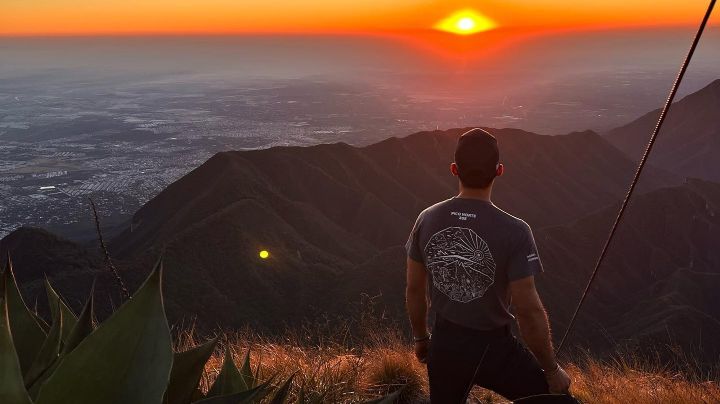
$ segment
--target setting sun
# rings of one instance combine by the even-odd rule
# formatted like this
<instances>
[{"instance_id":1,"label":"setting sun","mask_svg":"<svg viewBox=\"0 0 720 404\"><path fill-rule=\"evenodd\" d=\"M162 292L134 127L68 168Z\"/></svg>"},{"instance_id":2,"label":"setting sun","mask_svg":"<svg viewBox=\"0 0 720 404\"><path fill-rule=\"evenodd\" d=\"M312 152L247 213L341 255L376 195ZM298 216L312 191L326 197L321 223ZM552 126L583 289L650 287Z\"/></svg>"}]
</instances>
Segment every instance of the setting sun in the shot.
<instances>
[{"instance_id":1,"label":"setting sun","mask_svg":"<svg viewBox=\"0 0 720 404\"><path fill-rule=\"evenodd\" d=\"M461 35L469 35L487 31L497 28L497 24L489 18L473 10L468 9L459 11L444 19L435 25L434 28L438 30Z\"/></svg>"}]
</instances>

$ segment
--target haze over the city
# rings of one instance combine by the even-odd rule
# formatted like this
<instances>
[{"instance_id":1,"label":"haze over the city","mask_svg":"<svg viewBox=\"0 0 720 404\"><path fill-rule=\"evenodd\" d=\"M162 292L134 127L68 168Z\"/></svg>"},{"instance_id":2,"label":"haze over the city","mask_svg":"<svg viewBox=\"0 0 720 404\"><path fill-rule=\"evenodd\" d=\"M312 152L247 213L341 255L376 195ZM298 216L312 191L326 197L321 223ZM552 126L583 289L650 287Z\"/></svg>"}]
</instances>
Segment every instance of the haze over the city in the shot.
<instances>
[{"instance_id":1,"label":"haze over the city","mask_svg":"<svg viewBox=\"0 0 720 404\"><path fill-rule=\"evenodd\" d=\"M72 237L89 224L86 196L94 196L111 223L122 223L144 202L218 151L338 142L361 145L422 130L472 126L511 127L552 135L590 129L603 133L661 105L695 29L691 25L704 2L694 1L679 6L671 2L590 2L581 6L550 0L523 2L487 2L471 5L454 2L363 2L349 9L330 2L274 2L272 6L223 2L188 2L181 7L171 2L106 2L92 6L69 1L49 3L10 1L0 6L0 180L0 236L24 224L44 225ZM720 30L714 17L679 94L684 95L700 89L718 75Z\"/></svg>"}]
</instances>

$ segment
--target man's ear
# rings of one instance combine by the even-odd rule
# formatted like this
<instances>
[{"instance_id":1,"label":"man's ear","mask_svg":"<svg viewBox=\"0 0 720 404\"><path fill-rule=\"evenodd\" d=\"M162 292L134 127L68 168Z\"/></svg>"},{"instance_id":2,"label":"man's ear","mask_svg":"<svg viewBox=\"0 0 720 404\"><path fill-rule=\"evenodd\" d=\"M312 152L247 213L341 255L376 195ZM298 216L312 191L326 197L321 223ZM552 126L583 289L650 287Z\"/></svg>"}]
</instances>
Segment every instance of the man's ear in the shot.
<instances>
[{"instance_id":1,"label":"man's ear","mask_svg":"<svg viewBox=\"0 0 720 404\"><path fill-rule=\"evenodd\" d=\"M453 175L457 177L458 175L458 167L456 163L452 163L450 166L450 170Z\"/></svg>"},{"instance_id":2,"label":"man's ear","mask_svg":"<svg viewBox=\"0 0 720 404\"><path fill-rule=\"evenodd\" d=\"M498 164L496 171L496 176L499 177L503 175L505 171L505 168L503 164Z\"/></svg>"}]
</instances>

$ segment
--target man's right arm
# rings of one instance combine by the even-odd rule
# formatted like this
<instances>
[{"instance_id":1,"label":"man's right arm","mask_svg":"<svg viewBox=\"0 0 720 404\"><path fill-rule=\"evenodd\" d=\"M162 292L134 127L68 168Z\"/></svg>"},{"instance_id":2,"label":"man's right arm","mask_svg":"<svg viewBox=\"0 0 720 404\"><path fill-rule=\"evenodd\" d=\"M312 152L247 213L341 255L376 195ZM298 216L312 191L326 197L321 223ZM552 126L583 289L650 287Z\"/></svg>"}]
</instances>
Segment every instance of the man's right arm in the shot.
<instances>
[{"instance_id":1,"label":"man's right arm","mask_svg":"<svg viewBox=\"0 0 720 404\"><path fill-rule=\"evenodd\" d=\"M407 274L406 305L415 341L415 352L418 359L424 363L427 358L427 354L429 346L429 333L427 327L427 272L424 265L408 256L407 261Z\"/></svg>"},{"instance_id":2,"label":"man's right arm","mask_svg":"<svg viewBox=\"0 0 720 404\"><path fill-rule=\"evenodd\" d=\"M521 335L525 343L535 356L545 373L551 393L565 393L569 389L570 379L563 369L559 365L555 358L547 315L536 289L533 275L511 282L509 287Z\"/></svg>"}]
</instances>

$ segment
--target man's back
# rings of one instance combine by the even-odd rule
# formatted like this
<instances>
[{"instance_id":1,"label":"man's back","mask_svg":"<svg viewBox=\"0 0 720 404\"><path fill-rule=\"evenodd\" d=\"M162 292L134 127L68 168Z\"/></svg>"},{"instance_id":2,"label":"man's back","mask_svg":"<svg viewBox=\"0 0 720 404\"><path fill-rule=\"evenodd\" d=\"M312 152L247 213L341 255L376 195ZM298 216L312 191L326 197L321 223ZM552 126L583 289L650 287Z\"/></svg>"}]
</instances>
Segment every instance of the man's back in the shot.
<instances>
[{"instance_id":1,"label":"man's back","mask_svg":"<svg viewBox=\"0 0 720 404\"><path fill-rule=\"evenodd\" d=\"M432 403L464 403L472 385L478 385L496 392L511 400L550 392L563 393L568 391L570 379L557 362L553 351L547 315L535 288L534 277L542 268L530 228L525 222L504 212L490 202L494 180L503 175L505 168L500 162L497 141L491 134L481 129L473 129L460 136L455 152L455 161L450 166L451 173L459 179L459 193L457 197L436 204L420 214L407 243L407 278L406 303L413 332L415 354L419 360L427 363L431 398ZM511 299L520 332L527 346L523 345L511 334L509 325L516 319L509 312ZM428 314L435 312L432 335L428 331ZM430 295L431 313L428 312L428 291Z\"/></svg>"},{"instance_id":2,"label":"man's back","mask_svg":"<svg viewBox=\"0 0 720 404\"><path fill-rule=\"evenodd\" d=\"M469 328L485 330L498 328L510 324L514 319L509 310L508 282L541 272L542 268L529 226L523 221L503 211L490 202L482 200L456 197L431 206L420 214L406 246L409 257L424 264L430 274L432 311L448 320Z\"/></svg>"}]
</instances>

